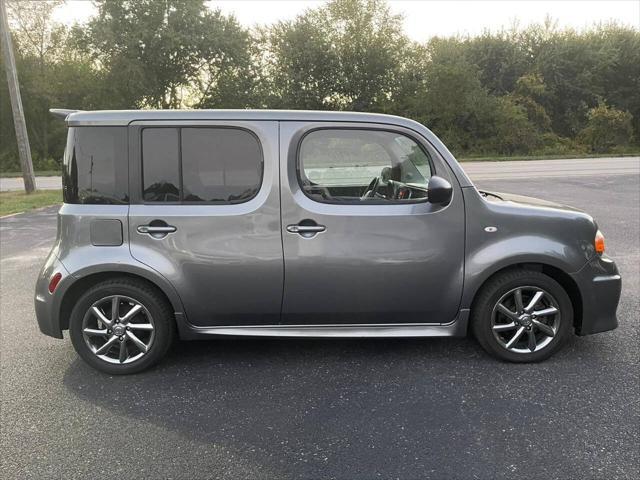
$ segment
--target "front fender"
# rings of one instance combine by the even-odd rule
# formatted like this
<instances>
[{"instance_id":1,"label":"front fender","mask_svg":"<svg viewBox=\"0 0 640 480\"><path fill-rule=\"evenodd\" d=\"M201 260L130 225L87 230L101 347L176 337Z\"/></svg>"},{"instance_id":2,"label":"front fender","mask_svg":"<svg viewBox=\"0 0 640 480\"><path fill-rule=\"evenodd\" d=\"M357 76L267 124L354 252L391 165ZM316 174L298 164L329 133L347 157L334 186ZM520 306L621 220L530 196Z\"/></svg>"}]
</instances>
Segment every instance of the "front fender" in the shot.
<instances>
[{"instance_id":1,"label":"front fender","mask_svg":"<svg viewBox=\"0 0 640 480\"><path fill-rule=\"evenodd\" d=\"M534 245L539 241L538 246L553 247L559 247L551 242L546 242L542 239L534 237L520 237L506 241L500 242L494 246L478 251L468 257L465 267L465 279L461 308L470 308L473 301L478 291L487 280L496 273L502 270L513 266L525 264L534 264L551 266L569 274L579 270L560 256L557 250L524 251L518 245ZM582 265L586 264L586 259Z\"/></svg>"},{"instance_id":2,"label":"front fender","mask_svg":"<svg viewBox=\"0 0 640 480\"><path fill-rule=\"evenodd\" d=\"M569 274L579 271L595 254L593 241L597 228L592 218L586 214L578 211L547 207L522 205L512 202L490 202L483 199L475 188L464 188L466 214L465 280L461 308L470 308L477 291L495 273L510 266L522 264L538 264L550 266Z\"/></svg>"}]
</instances>

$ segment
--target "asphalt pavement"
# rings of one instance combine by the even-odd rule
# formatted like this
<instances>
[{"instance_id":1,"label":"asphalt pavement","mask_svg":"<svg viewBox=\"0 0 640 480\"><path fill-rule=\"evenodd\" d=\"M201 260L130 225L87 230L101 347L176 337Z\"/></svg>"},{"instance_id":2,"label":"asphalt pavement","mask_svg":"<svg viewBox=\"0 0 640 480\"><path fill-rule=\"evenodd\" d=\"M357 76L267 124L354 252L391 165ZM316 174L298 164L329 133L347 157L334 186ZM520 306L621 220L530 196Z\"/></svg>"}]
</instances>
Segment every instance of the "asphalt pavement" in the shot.
<instances>
[{"instance_id":1,"label":"asphalt pavement","mask_svg":"<svg viewBox=\"0 0 640 480\"><path fill-rule=\"evenodd\" d=\"M640 178L637 174L580 176L567 171L562 177L491 179L477 181L480 188L536 196L582 208L594 215L607 238L607 250L617 262L624 280L618 330L588 337L574 337L563 351L542 364L520 365L501 363L486 355L473 339L226 339L179 343L157 368L135 376L113 377L96 372L76 357L68 338L57 340L38 333L32 301L35 277L53 241L56 227L56 207L0 220L0 250L1 478L184 478L283 479L287 478L582 479L640 478L640 387L639 383L640 251Z\"/></svg>"}]
</instances>

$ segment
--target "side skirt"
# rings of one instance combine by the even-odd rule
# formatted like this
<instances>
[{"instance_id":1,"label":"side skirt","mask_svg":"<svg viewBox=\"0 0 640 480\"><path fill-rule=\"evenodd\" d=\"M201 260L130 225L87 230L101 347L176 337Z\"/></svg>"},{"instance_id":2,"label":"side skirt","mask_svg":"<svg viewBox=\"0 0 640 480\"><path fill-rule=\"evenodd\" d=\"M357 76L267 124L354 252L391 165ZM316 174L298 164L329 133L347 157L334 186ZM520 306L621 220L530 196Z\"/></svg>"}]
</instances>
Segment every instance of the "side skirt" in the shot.
<instances>
[{"instance_id":1,"label":"side skirt","mask_svg":"<svg viewBox=\"0 0 640 480\"><path fill-rule=\"evenodd\" d=\"M258 325L236 326L212 326L202 327L191 325L184 325L180 332L183 339L200 339L212 336L266 336L270 337L353 338L378 337L438 337L465 336L467 332L467 323L469 311L465 309L460 311L455 321L448 324L377 324L299 325Z\"/></svg>"}]
</instances>

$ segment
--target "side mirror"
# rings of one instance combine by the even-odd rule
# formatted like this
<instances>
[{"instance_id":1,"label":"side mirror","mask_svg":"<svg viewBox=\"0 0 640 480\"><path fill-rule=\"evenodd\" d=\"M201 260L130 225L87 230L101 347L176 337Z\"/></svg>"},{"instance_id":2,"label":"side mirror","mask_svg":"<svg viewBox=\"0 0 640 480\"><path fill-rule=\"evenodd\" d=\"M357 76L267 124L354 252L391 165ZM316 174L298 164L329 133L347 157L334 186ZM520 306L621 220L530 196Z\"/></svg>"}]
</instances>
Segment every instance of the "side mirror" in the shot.
<instances>
[{"instance_id":1,"label":"side mirror","mask_svg":"<svg viewBox=\"0 0 640 480\"><path fill-rule=\"evenodd\" d=\"M450 202L453 193L453 189L450 183L442 177L437 176L433 176L429 179L428 186L428 201L433 204L446 204Z\"/></svg>"}]
</instances>

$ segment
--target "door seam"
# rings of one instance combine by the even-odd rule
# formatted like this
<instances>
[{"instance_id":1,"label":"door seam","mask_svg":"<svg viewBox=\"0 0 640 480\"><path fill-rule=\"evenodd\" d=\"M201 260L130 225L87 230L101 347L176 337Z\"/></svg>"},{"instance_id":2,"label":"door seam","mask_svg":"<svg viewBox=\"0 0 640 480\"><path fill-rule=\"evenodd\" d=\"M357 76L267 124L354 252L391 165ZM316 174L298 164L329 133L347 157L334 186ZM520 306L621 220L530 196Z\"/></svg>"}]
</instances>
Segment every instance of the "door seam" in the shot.
<instances>
[{"instance_id":1,"label":"door seam","mask_svg":"<svg viewBox=\"0 0 640 480\"><path fill-rule=\"evenodd\" d=\"M281 157L281 122L277 121L277 134L278 140L277 157L278 173L277 177L279 200L279 223L281 242L282 268L282 279L281 300L281 304L278 324L282 324L285 294L286 265L285 260L284 238L283 227L283 221L282 214L283 216L282 201L282 180Z\"/></svg>"}]
</instances>

